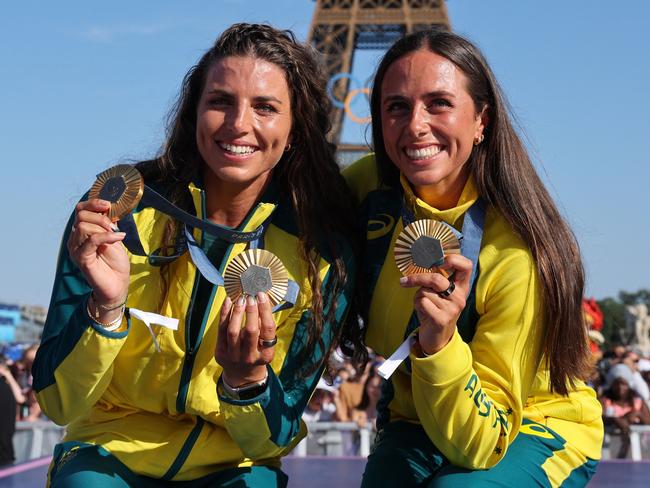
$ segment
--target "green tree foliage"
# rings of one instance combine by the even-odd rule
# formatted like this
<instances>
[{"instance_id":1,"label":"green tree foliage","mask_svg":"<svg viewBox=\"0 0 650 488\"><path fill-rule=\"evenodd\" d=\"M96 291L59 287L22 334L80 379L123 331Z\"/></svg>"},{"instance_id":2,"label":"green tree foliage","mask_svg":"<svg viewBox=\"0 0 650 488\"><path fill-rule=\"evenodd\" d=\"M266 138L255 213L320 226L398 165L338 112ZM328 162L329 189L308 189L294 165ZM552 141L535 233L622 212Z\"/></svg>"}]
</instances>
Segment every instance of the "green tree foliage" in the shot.
<instances>
[{"instance_id":1,"label":"green tree foliage","mask_svg":"<svg viewBox=\"0 0 650 488\"><path fill-rule=\"evenodd\" d=\"M602 333L605 339L605 343L603 349L610 349L614 343L627 343L628 338L625 332L625 305L621 303L616 299L612 298L606 298L597 302L604 316Z\"/></svg>"},{"instance_id":2,"label":"green tree foliage","mask_svg":"<svg viewBox=\"0 0 650 488\"><path fill-rule=\"evenodd\" d=\"M646 289L642 289L636 292L630 293L623 291L619 292L619 299L623 304L628 305L643 303L650 309L650 290Z\"/></svg>"}]
</instances>

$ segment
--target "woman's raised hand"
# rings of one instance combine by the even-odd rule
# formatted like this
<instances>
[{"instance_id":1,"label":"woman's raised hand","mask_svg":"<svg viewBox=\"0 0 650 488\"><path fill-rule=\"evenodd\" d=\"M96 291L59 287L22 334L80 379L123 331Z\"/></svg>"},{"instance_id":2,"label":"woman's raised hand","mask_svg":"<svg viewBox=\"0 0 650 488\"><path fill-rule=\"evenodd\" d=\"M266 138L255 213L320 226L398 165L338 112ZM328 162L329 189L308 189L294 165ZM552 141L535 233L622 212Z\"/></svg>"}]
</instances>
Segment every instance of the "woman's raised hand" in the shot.
<instances>
[{"instance_id":1,"label":"woman's raised hand","mask_svg":"<svg viewBox=\"0 0 650 488\"><path fill-rule=\"evenodd\" d=\"M250 383L263 380L267 374L266 365L272 361L275 352L276 332L276 326L268 296L264 293L260 293L255 297L241 297L234 305L229 297L225 299L221 309L217 345L215 353L215 360L223 367L223 378L229 386L237 387Z\"/></svg>"},{"instance_id":2,"label":"woman's raised hand","mask_svg":"<svg viewBox=\"0 0 650 488\"><path fill-rule=\"evenodd\" d=\"M466 298L469 292L469 285L472 269L472 261L459 254L445 255L445 262L440 268L448 273L452 278L447 278L439 272L431 273L415 274L400 279L400 284L405 287L420 287L414 298L414 307L420 323L418 334L418 339L420 346L425 354L430 355L440 351L451 339L456 329L456 323L466 303Z\"/></svg>"},{"instance_id":3,"label":"woman's raised hand","mask_svg":"<svg viewBox=\"0 0 650 488\"><path fill-rule=\"evenodd\" d=\"M126 250L121 243L125 236L124 232L114 232L112 221L106 216L111 204L105 200L93 199L78 203L75 212L75 220L67 244L68 251L72 260L79 268L94 291L94 299L98 304L109 306L122 303L125 299L128 293L130 265Z\"/></svg>"}]
</instances>

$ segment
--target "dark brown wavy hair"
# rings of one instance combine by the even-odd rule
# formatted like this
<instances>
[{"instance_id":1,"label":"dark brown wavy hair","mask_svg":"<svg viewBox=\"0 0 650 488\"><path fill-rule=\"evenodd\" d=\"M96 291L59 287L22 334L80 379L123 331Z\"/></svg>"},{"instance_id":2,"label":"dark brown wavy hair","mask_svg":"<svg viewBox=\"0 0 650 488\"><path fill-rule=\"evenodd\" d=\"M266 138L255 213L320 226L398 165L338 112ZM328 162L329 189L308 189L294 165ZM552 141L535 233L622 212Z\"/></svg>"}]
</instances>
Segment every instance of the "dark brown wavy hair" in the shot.
<instances>
[{"instance_id":1,"label":"dark brown wavy hair","mask_svg":"<svg viewBox=\"0 0 650 488\"><path fill-rule=\"evenodd\" d=\"M335 147L325 139L331 127L329 116L330 104L326 91L326 80L315 53L309 46L297 42L292 32L278 30L268 25L239 23L228 27L185 76L177 102L169 114L166 142L159 157L137 164L146 180L163 185L171 200L181 208L193 213L193 206L187 189L189 182L201 174L205 164L198 150L196 139L197 108L208 72L216 61L231 56L251 56L274 64L283 70L290 93L292 116L291 145L273 170L273 179L292 206L299 232L300 251L306 263L312 295L311 316L303 364L307 364L317 347L326 356L340 343L353 349L353 353L362 359L365 349L361 342L362 331L354 319L350 316L351 327L343 327L339 334L333 326L330 349L324 351L323 332L325 321L334 321L336 303L326 301L336 296L348 279L348 271L344 262L342 243L346 242L356 250L354 201L340 173L335 158ZM325 294L321 293L322 284L319 275L319 262L323 253L331 261L332 272ZM164 247L172 248L180 228L177 222L171 221L166 229Z\"/></svg>"},{"instance_id":2,"label":"dark brown wavy hair","mask_svg":"<svg viewBox=\"0 0 650 488\"><path fill-rule=\"evenodd\" d=\"M550 390L566 395L576 380L586 378L590 367L590 356L581 303L584 290L584 272L577 241L537 174L526 150L513 126L509 106L495 77L480 50L469 41L453 33L440 30L430 30L408 35L397 41L382 59L375 74L371 96L372 134L380 180L389 187L399 185L399 171L387 156L382 135L381 108L381 90L386 71L395 61L416 50L427 49L453 62L467 77L467 89L474 102L476 114L486 107L488 118L484 142L474 148L466 164L481 196L491 205L497 208L531 250L541 282L545 330L544 335L544 356L550 371Z\"/></svg>"}]
</instances>

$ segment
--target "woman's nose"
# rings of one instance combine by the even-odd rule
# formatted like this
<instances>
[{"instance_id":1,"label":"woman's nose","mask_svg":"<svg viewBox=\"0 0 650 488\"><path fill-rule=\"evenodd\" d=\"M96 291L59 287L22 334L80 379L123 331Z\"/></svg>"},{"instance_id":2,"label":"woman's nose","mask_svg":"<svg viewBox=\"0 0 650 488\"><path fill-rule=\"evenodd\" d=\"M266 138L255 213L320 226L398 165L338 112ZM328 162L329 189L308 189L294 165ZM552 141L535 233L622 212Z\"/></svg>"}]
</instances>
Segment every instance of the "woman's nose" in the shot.
<instances>
[{"instance_id":1,"label":"woman's nose","mask_svg":"<svg viewBox=\"0 0 650 488\"><path fill-rule=\"evenodd\" d=\"M409 131L413 134L419 136L427 131L428 123L428 114L424 108L418 107L414 107L410 115L408 126Z\"/></svg>"},{"instance_id":2,"label":"woman's nose","mask_svg":"<svg viewBox=\"0 0 650 488\"><path fill-rule=\"evenodd\" d=\"M233 108L230 119L230 125L233 130L238 133L245 133L250 130L251 122L251 111L249 107L242 105L240 105Z\"/></svg>"}]
</instances>

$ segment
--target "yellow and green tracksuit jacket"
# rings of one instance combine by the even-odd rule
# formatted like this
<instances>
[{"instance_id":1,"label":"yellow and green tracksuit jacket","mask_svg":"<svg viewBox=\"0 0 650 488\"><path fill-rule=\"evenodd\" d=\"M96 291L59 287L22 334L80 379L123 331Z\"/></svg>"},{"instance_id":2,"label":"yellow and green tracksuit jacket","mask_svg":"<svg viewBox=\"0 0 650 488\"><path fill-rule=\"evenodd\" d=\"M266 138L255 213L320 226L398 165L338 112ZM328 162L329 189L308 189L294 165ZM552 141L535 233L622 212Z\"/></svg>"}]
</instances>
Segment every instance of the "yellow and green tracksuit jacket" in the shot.
<instances>
[{"instance_id":1,"label":"yellow and green tracksuit jacket","mask_svg":"<svg viewBox=\"0 0 650 488\"><path fill-rule=\"evenodd\" d=\"M302 377L298 360L307 340L307 322L310 316L311 296L306 264L300 257L297 226L291 208L282 201L261 201L249 214L239 230L253 231L271 215L262 246L279 257L300 289L295 305L274 313L278 340L266 390L256 398L239 401L224 397L217 385L222 369L214 360L219 311L226 295L223 287L213 287L205 311L193 307L200 274L186 252L172 263L167 293L161 297L160 268L149 264L148 258L130 255L131 277L127 306L180 319L178 330L152 326L161 350L157 353L148 328L136 318L125 318L128 328L123 332L107 332L88 318L85 307L91 289L70 259L65 245L61 248L50 306L41 344L34 366L34 386L44 413L58 424L68 424L65 440L101 445L136 473L151 477L175 480L192 480L224 468L257 464L279 464L279 457L288 452L307 432L300 416L322 373L323 351L318 348L310 361L321 366L307 378ZM332 331L337 331L348 308L354 273L350 247L341 241L348 274L347 286L337 297L325 295L325 288L330 277L330 258L322 251L320 265L325 313L336 299L336 322L324 324L323 339L328 348ZM160 247L168 217L152 208L136 208L133 217L144 249L148 255ZM205 211L203 191L192 183L189 187L199 218ZM221 274L228 262L245 249L246 244L229 245L220 268ZM189 334L190 314L201 314L199 334ZM65 244L70 233L72 218L62 239ZM201 232L194 230L194 238L201 243Z\"/></svg>"},{"instance_id":2,"label":"yellow and green tracksuit jacket","mask_svg":"<svg viewBox=\"0 0 650 488\"><path fill-rule=\"evenodd\" d=\"M488 205L478 261L478 276L457 330L447 347L432 356L421 358L411 352L409 360L401 365L385 386L380 416L384 422L402 420L421 424L434 444L455 465L471 469L489 468L503 458L509 445L521 430L523 418L545 424L575 446L585 457L596 460L600 458L603 433L600 405L593 390L580 381L566 398L549 392L549 372L542 361L543 333L541 293L534 261L528 248L496 210ZM449 210L437 210L416 197L403 176L400 188L380 187L373 155L369 155L347 168L344 174L360 205L361 220L366 229L366 240L358 282L370 290L364 305L367 321L366 343L380 355L389 357L404 340L408 322L413 312L414 290L399 287L400 274L392 251L397 236L404 230L400 212L402 201L414 211L416 219L429 218L441 220L461 231L465 213L479 197L471 178L466 185L457 205ZM467 330L468 322L472 329L465 342L460 333Z\"/></svg>"}]
</instances>

